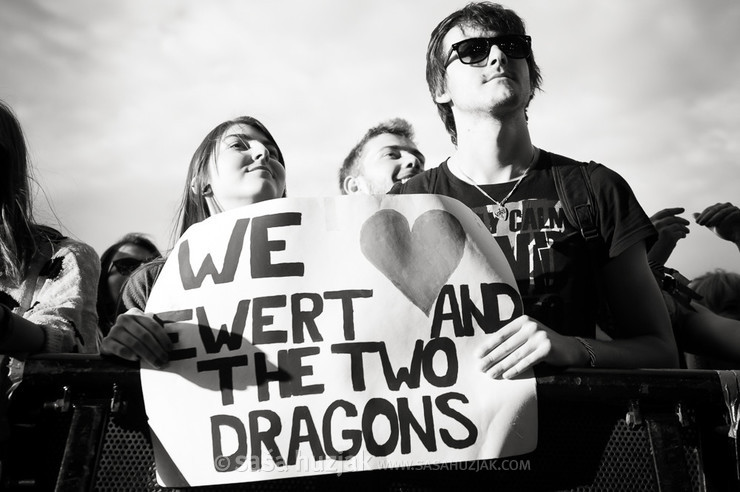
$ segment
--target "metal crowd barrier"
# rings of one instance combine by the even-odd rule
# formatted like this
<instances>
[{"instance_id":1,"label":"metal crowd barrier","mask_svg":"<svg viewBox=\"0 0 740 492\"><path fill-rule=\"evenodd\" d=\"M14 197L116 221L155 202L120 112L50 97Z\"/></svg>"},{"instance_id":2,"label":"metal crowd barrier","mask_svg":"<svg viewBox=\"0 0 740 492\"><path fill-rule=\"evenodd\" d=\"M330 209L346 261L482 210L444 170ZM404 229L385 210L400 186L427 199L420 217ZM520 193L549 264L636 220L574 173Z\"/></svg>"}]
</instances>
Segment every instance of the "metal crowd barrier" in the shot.
<instances>
[{"instance_id":1,"label":"metal crowd barrier","mask_svg":"<svg viewBox=\"0 0 740 492\"><path fill-rule=\"evenodd\" d=\"M740 490L736 439L730 436L736 429L738 378L733 371L647 370L568 370L556 372L537 371L537 383L539 415L538 448L532 453L507 459L462 463L423 468L348 473L340 476L326 475L234 485L199 488L195 490L243 491L350 490L422 491L443 490L713 491ZM138 365L103 358L71 355L26 360L23 381L11 397L5 418L11 434L0 443L0 490L19 491L163 491L156 483L154 459L142 401Z\"/></svg>"}]
</instances>

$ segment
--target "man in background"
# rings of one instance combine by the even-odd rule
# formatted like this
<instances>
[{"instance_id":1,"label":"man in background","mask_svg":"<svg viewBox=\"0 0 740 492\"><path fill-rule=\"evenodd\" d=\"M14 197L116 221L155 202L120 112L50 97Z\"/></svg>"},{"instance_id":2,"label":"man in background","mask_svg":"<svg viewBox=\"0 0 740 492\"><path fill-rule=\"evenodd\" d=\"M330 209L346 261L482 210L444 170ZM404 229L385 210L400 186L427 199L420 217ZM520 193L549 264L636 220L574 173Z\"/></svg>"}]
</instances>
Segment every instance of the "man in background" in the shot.
<instances>
[{"instance_id":1,"label":"man in background","mask_svg":"<svg viewBox=\"0 0 740 492\"><path fill-rule=\"evenodd\" d=\"M414 142L414 134L412 126L405 119L395 118L383 122L369 129L358 143L354 146L345 159L339 171L339 186L342 194L384 194L397 182L404 182L423 171L425 159Z\"/></svg>"}]
</instances>

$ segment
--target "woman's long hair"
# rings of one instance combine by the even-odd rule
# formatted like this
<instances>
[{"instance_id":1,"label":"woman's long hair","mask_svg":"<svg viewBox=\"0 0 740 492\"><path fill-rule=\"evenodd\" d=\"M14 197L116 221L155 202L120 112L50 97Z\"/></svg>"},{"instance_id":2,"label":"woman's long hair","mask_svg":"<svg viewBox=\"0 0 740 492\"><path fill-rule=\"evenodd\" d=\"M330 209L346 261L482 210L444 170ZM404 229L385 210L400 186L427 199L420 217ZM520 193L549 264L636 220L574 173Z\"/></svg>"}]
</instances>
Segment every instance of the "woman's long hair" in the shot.
<instances>
[{"instance_id":1,"label":"woman's long hair","mask_svg":"<svg viewBox=\"0 0 740 492\"><path fill-rule=\"evenodd\" d=\"M2 175L0 177L0 277L8 277L18 282L24 276L36 248L35 239L35 229L32 216L32 202L30 194L31 180L26 141L19 122L11 108L0 99L0 167Z\"/></svg>"}]
</instances>

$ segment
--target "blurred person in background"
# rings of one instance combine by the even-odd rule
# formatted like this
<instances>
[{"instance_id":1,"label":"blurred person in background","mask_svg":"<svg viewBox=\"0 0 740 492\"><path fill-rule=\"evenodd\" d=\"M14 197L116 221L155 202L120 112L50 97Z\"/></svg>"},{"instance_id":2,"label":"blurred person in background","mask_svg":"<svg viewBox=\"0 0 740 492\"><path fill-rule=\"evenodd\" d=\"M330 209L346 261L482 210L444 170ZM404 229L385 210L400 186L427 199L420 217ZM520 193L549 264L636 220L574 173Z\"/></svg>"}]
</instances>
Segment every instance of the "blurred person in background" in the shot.
<instances>
[{"instance_id":1,"label":"blurred person in background","mask_svg":"<svg viewBox=\"0 0 740 492\"><path fill-rule=\"evenodd\" d=\"M6 418L7 395L20 380L23 372L23 361L27 355L46 353L94 353L98 352L97 329L96 292L100 266L96 252L88 245L64 236L54 229L34 222L31 196L32 168L29 160L26 142L20 123L10 107L0 100L0 467L7 448L4 443L9 431Z\"/></svg>"},{"instance_id":2,"label":"blurred person in background","mask_svg":"<svg viewBox=\"0 0 740 492\"><path fill-rule=\"evenodd\" d=\"M129 233L105 250L101 257L101 273L98 284L97 306L100 332L103 337L107 335L118 314L118 307L123 285L128 277L143 264L161 256L160 252L154 243L145 235L137 233Z\"/></svg>"},{"instance_id":3,"label":"blurred person in background","mask_svg":"<svg viewBox=\"0 0 740 492\"><path fill-rule=\"evenodd\" d=\"M679 207L662 209L650 218L659 233L659 238L648 253L650 264L663 289L663 295L668 308L679 348L684 354L686 367L706 369L740 369L740 274L721 270L706 273L690 281L675 270L666 265L679 240L688 236L690 221L680 216L686 209ZM735 244L740 251L740 208L730 203L718 203L692 215L697 224L709 228L720 238Z\"/></svg>"}]
</instances>

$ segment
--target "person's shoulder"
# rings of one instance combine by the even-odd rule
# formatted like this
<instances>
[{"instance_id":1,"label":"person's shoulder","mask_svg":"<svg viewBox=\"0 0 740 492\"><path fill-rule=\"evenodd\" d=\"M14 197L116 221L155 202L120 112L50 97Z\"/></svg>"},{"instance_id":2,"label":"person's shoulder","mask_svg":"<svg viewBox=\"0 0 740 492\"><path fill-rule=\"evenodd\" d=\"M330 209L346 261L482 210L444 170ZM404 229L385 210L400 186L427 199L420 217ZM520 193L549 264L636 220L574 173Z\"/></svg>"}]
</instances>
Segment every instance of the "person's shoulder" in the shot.
<instances>
[{"instance_id":1,"label":"person's shoulder","mask_svg":"<svg viewBox=\"0 0 740 492\"><path fill-rule=\"evenodd\" d=\"M130 278L135 282L148 284L156 280L165 264L167 258L159 257L141 265L131 274Z\"/></svg>"},{"instance_id":2,"label":"person's shoulder","mask_svg":"<svg viewBox=\"0 0 740 492\"><path fill-rule=\"evenodd\" d=\"M51 227L43 225L35 225L34 230L35 239L41 250L47 249L51 256L62 256L70 254L80 257L98 260L98 255L94 249L86 243L66 236L57 230Z\"/></svg>"},{"instance_id":3,"label":"person's shoulder","mask_svg":"<svg viewBox=\"0 0 740 492\"><path fill-rule=\"evenodd\" d=\"M438 166L426 170L414 176L404 183L399 182L394 185L388 193L389 194L404 194L427 193L431 192L430 188L434 182L436 182L440 175L444 173L443 167L446 163L443 163Z\"/></svg>"},{"instance_id":4,"label":"person's shoulder","mask_svg":"<svg viewBox=\"0 0 740 492\"><path fill-rule=\"evenodd\" d=\"M594 180L607 182L616 181L623 181L622 177L615 171L602 163L593 160L587 161L582 161L542 149L540 149L542 155L540 160L545 162L547 166L583 166L589 176Z\"/></svg>"},{"instance_id":5,"label":"person's shoulder","mask_svg":"<svg viewBox=\"0 0 740 492\"><path fill-rule=\"evenodd\" d=\"M166 261L167 258L161 257L153 260L142 265L133 272L125 282L122 289L121 299L119 305L119 314L124 311L135 307L144 311L150 293Z\"/></svg>"},{"instance_id":6,"label":"person's shoulder","mask_svg":"<svg viewBox=\"0 0 740 492\"><path fill-rule=\"evenodd\" d=\"M86 243L63 235L56 230L45 226L38 226L35 239L37 247L34 262L41 262L40 274L54 279L62 272L66 272L65 275L75 272L80 275L98 278L100 266L99 256L93 247Z\"/></svg>"},{"instance_id":7,"label":"person's shoulder","mask_svg":"<svg viewBox=\"0 0 740 492\"><path fill-rule=\"evenodd\" d=\"M81 260L90 261L99 261L99 256L92 246L84 242L74 239L68 237L64 237L56 243L56 248L57 254L70 254Z\"/></svg>"},{"instance_id":8,"label":"person's shoulder","mask_svg":"<svg viewBox=\"0 0 740 492\"><path fill-rule=\"evenodd\" d=\"M592 160L587 161L583 161L560 154L543 149L540 149L540 161L544 161L549 165L554 167L557 166L569 166L574 165L579 166L584 166L590 170L605 167L602 164Z\"/></svg>"}]
</instances>

